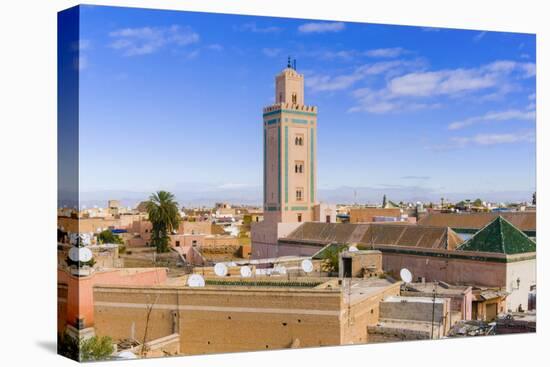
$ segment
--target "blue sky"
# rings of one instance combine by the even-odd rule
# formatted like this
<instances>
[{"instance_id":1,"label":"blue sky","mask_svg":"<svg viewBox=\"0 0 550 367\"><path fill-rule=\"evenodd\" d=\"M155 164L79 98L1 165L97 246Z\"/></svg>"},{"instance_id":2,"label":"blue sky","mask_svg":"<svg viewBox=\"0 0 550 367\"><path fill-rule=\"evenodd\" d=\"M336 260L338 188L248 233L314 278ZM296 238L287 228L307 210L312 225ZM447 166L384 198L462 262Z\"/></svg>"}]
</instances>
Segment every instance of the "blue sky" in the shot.
<instances>
[{"instance_id":1,"label":"blue sky","mask_svg":"<svg viewBox=\"0 0 550 367\"><path fill-rule=\"evenodd\" d=\"M535 35L352 23L122 8L82 7L80 35L80 183L82 191L118 190L147 192L161 188L202 191L246 190L262 187L262 108L274 102L274 76L285 66L288 54L297 59L297 68L306 78L306 103L319 107L318 140L318 183L320 191L347 187L389 191L399 201L417 193L432 197L460 195L510 195L510 199L522 198L535 188Z\"/></svg>"}]
</instances>

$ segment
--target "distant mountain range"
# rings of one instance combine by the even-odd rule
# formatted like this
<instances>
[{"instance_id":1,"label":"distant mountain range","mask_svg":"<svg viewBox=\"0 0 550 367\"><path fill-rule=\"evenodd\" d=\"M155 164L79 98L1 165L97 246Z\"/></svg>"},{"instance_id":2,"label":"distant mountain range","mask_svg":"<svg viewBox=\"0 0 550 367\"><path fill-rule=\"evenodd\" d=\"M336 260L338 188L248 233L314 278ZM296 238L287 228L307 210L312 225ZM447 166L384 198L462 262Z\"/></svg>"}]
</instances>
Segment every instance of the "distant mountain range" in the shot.
<instances>
[{"instance_id":1,"label":"distant mountain range","mask_svg":"<svg viewBox=\"0 0 550 367\"><path fill-rule=\"evenodd\" d=\"M318 188L318 199L323 202L348 204L357 203L363 204L368 203L381 203L385 194L389 200L396 202L414 202L418 201L425 202L439 202L442 197L453 202L457 202L461 200L480 198L485 201L498 202L512 202L531 201L533 191L529 190L519 191L502 191L471 193L441 193L432 189L412 186L381 187L349 187L344 186L336 188ZM217 186L213 185L187 184L166 189L175 194L179 204L185 207L210 206L217 202L226 202L237 205L262 205L262 187L258 186L232 185ZM125 191L117 190L101 190L101 191L80 192L80 202L87 207L105 207L109 199L120 200L123 206L135 207L139 202L149 199L150 192Z\"/></svg>"}]
</instances>

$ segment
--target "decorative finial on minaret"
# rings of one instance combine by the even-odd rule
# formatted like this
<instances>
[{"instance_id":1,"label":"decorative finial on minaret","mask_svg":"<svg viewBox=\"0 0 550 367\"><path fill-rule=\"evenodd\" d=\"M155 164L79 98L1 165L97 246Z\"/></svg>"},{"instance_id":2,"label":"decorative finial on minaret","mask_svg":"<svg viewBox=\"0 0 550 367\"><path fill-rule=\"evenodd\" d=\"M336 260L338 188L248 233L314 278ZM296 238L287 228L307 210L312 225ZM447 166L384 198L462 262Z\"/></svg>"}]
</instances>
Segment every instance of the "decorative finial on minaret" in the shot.
<instances>
[{"instance_id":1,"label":"decorative finial on minaret","mask_svg":"<svg viewBox=\"0 0 550 367\"><path fill-rule=\"evenodd\" d=\"M289 56L288 55L287 68L291 68L291 57Z\"/></svg>"},{"instance_id":2,"label":"decorative finial on minaret","mask_svg":"<svg viewBox=\"0 0 550 367\"><path fill-rule=\"evenodd\" d=\"M293 68L296 72L296 59L294 59L293 62Z\"/></svg>"}]
</instances>

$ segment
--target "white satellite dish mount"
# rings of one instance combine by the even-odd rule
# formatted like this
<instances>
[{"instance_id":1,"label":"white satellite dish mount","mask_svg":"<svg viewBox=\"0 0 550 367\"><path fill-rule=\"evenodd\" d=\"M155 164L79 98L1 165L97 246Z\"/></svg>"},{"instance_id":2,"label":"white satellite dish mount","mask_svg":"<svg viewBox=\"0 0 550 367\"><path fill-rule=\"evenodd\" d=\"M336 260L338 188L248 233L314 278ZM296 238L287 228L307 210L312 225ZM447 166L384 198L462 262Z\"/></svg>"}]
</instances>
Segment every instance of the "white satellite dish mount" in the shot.
<instances>
[{"instance_id":1,"label":"white satellite dish mount","mask_svg":"<svg viewBox=\"0 0 550 367\"><path fill-rule=\"evenodd\" d=\"M313 271L313 264L311 260L307 259L306 259L301 262L301 266L302 270L306 273L309 273Z\"/></svg>"},{"instance_id":2,"label":"white satellite dish mount","mask_svg":"<svg viewBox=\"0 0 550 367\"><path fill-rule=\"evenodd\" d=\"M400 276L403 281L408 284L412 282L412 273L406 268L402 268L400 271Z\"/></svg>"},{"instance_id":3,"label":"white satellite dish mount","mask_svg":"<svg viewBox=\"0 0 550 367\"><path fill-rule=\"evenodd\" d=\"M227 275L228 271L228 270L227 266L223 263L217 263L214 267L214 271L216 275L220 277L224 277Z\"/></svg>"},{"instance_id":4,"label":"white satellite dish mount","mask_svg":"<svg viewBox=\"0 0 550 367\"><path fill-rule=\"evenodd\" d=\"M197 274L193 274L188 278L187 283L189 287L204 287L205 285L205 281L203 277L201 275Z\"/></svg>"},{"instance_id":5,"label":"white satellite dish mount","mask_svg":"<svg viewBox=\"0 0 550 367\"><path fill-rule=\"evenodd\" d=\"M240 273L242 277L247 278L252 276L252 271L250 267L248 266L244 266L240 268Z\"/></svg>"}]
</instances>

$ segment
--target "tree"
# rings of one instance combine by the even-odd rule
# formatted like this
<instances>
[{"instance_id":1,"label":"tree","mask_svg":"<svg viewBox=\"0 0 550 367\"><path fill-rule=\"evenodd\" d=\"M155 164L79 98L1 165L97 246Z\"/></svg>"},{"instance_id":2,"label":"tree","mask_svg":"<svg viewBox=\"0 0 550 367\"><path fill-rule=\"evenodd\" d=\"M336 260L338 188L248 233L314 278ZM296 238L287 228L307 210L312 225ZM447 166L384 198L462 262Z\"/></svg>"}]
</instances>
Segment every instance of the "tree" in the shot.
<instances>
[{"instance_id":1,"label":"tree","mask_svg":"<svg viewBox=\"0 0 550 367\"><path fill-rule=\"evenodd\" d=\"M346 245L339 245L335 244L326 248L322 255L323 263L323 267L325 271L332 272L339 272L339 261L341 252L349 247Z\"/></svg>"},{"instance_id":2,"label":"tree","mask_svg":"<svg viewBox=\"0 0 550 367\"><path fill-rule=\"evenodd\" d=\"M112 355L114 351L113 342L111 338L106 336L102 337L95 336L88 339L81 341L80 346L80 361L88 361L101 360L108 359Z\"/></svg>"},{"instance_id":3,"label":"tree","mask_svg":"<svg viewBox=\"0 0 550 367\"><path fill-rule=\"evenodd\" d=\"M164 252L168 252L169 238L169 234L173 231L177 229L181 220L178 209L178 205L173 194L166 191L158 191L150 196L149 200L146 204L146 208L149 220L152 224L151 238L151 242L154 247L156 247L156 251L160 253Z\"/></svg>"},{"instance_id":4,"label":"tree","mask_svg":"<svg viewBox=\"0 0 550 367\"><path fill-rule=\"evenodd\" d=\"M483 203L481 199L479 198L477 198L473 203L474 206L479 207L483 205Z\"/></svg>"},{"instance_id":5,"label":"tree","mask_svg":"<svg viewBox=\"0 0 550 367\"><path fill-rule=\"evenodd\" d=\"M124 243L123 239L120 236L113 234L111 230L104 230L98 234L98 239L99 243L122 244Z\"/></svg>"},{"instance_id":6,"label":"tree","mask_svg":"<svg viewBox=\"0 0 550 367\"><path fill-rule=\"evenodd\" d=\"M66 333L64 333L58 336L58 353L64 356L77 361L95 361L108 359L114 352L113 342L111 338L106 336L102 337L94 336L88 339L79 339Z\"/></svg>"}]
</instances>

